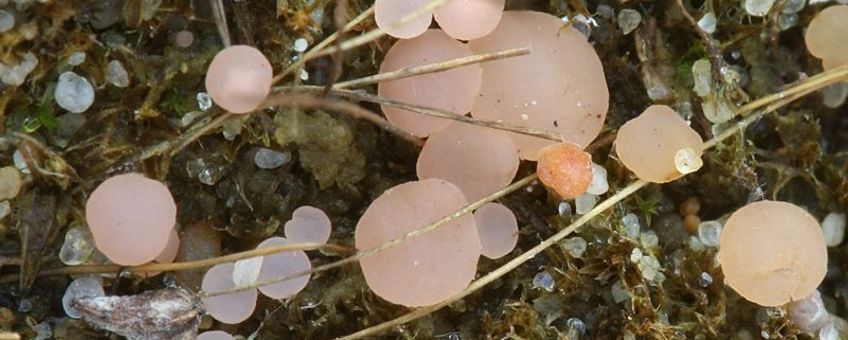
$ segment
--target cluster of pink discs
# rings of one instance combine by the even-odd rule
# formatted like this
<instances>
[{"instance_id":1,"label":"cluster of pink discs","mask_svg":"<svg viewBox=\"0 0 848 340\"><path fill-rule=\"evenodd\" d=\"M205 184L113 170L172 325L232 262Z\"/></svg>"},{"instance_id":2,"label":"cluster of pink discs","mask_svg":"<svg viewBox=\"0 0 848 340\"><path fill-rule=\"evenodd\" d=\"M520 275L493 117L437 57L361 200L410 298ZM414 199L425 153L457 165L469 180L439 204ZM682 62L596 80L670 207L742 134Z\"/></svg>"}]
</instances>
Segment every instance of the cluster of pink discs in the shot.
<instances>
[{"instance_id":1,"label":"cluster of pink discs","mask_svg":"<svg viewBox=\"0 0 848 340\"><path fill-rule=\"evenodd\" d=\"M234 324L244 321L252 315L255 308L258 292L272 299L285 299L293 296L305 288L311 275L303 275L264 285L257 288L239 286L237 282L244 281L238 277L242 274L237 267L242 263L249 267L253 265L243 260L235 263L225 263L212 266L203 278L201 287L203 291L214 295L202 299L206 312L221 323ZM304 243L324 244L328 241L331 230L331 222L324 212L314 207L304 206L295 210L291 220L285 224L285 237L271 237L261 242L256 248L258 249ZM243 284L247 286L309 271L312 267L310 260L303 250L288 250L255 258L259 259L255 272L249 280ZM217 295L213 293L227 291L235 288L244 288L238 291Z\"/></svg>"}]
</instances>

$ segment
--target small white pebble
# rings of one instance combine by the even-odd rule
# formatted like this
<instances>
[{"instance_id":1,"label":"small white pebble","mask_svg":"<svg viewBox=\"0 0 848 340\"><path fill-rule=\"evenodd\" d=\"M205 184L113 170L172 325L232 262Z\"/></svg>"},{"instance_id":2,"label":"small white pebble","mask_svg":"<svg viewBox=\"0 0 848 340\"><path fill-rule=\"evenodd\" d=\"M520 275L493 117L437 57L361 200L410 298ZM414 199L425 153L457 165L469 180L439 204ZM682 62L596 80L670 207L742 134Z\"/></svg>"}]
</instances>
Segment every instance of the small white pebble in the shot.
<instances>
[{"instance_id":1,"label":"small white pebble","mask_svg":"<svg viewBox=\"0 0 848 340\"><path fill-rule=\"evenodd\" d=\"M713 12L709 12L702 17L702 18L698 20L697 24L705 33L710 34L714 33L716 28L717 20L716 16Z\"/></svg>"},{"instance_id":2,"label":"small white pebble","mask_svg":"<svg viewBox=\"0 0 848 340\"><path fill-rule=\"evenodd\" d=\"M609 188L607 178L607 173L606 169L602 166L594 163L592 163L592 179L588 188L587 191L588 194L597 195L601 195L607 192Z\"/></svg>"},{"instance_id":3,"label":"small white pebble","mask_svg":"<svg viewBox=\"0 0 848 340\"><path fill-rule=\"evenodd\" d=\"M67 288L62 300L63 307L67 315L72 318L76 319L80 318L80 312L72 306L72 302L76 299L83 298L104 296L105 294L100 277L92 275L93 276L85 276L75 279Z\"/></svg>"},{"instance_id":4,"label":"small white pebble","mask_svg":"<svg viewBox=\"0 0 848 340\"><path fill-rule=\"evenodd\" d=\"M533 283L533 288L543 289L548 292L553 292L555 284L555 282L551 274L546 271L543 271L534 276Z\"/></svg>"},{"instance_id":5,"label":"small white pebble","mask_svg":"<svg viewBox=\"0 0 848 340\"><path fill-rule=\"evenodd\" d=\"M567 202L563 201L558 204L558 212L559 216L563 217L570 218L572 214L572 209L571 205Z\"/></svg>"},{"instance_id":6,"label":"small white pebble","mask_svg":"<svg viewBox=\"0 0 848 340\"><path fill-rule=\"evenodd\" d=\"M299 38L294 41L293 48L294 51L301 53L306 51L308 47L308 41L304 38Z\"/></svg>"},{"instance_id":7,"label":"small white pebble","mask_svg":"<svg viewBox=\"0 0 848 340\"><path fill-rule=\"evenodd\" d=\"M630 295L628 291L623 288L620 281L617 281L611 285L611 292L613 299L615 303L621 303L629 299L630 299Z\"/></svg>"},{"instance_id":8,"label":"small white pebble","mask_svg":"<svg viewBox=\"0 0 848 340\"><path fill-rule=\"evenodd\" d=\"M304 69L302 67L299 71L299 78L304 81L309 80L309 73Z\"/></svg>"},{"instance_id":9,"label":"small white pebble","mask_svg":"<svg viewBox=\"0 0 848 340\"><path fill-rule=\"evenodd\" d=\"M95 92L92 86L87 79L69 71L61 74L58 80L54 95L56 103L65 110L76 113L81 113L90 108L94 101Z\"/></svg>"},{"instance_id":10,"label":"small white pebble","mask_svg":"<svg viewBox=\"0 0 848 340\"><path fill-rule=\"evenodd\" d=\"M84 52L80 51L76 51L72 53L71 53L67 60L68 65L75 66L77 66L85 62L86 58L86 54Z\"/></svg>"},{"instance_id":11,"label":"small white pebble","mask_svg":"<svg viewBox=\"0 0 848 340\"><path fill-rule=\"evenodd\" d=\"M11 205L9 201L7 200L3 200L5 201L0 201L0 221L11 213Z\"/></svg>"},{"instance_id":12,"label":"small white pebble","mask_svg":"<svg viewBox=\"0 0 848 340\"><path fill-rule=\"evenodd\" d=\"M690 236L689 240L687 241L688 247L694 251L699 252L705 250L706 248L697 236Z\"/></svg>"},{"instance_id":13,"label":"small white pebble","mask_svg":"<svg viewBox=\"0 0 848 340\"><path fill-rule=\"evenodd\" d=\"M590 194L583 194L575 197L575 209L577 214L583 215L588 213L594 208L597 201L597 196Z\"/></svg>"},{"instance_id":14,"label":"small white pebble","mask_svg":"<svg viewBox=\"0 0 848 340\"><path fill-rule=\"evenodd\" d=\"M744 0L744 8L746 12L750 15L754 16L761 17L765 16L771 9L775 2L775 0Z\"/></svg>"},{"instance_id":15,"label":"small white pebble","mask_svg":"<svg viewBox=\"0 0 848 340\"><path fill-rule=\"evenodd\" d=\"M621 219L624 228L625 234L628 238L635 239L640 235L640 231L641 227L638 217L632 213L628 213Z\"/></svg>"},{"instance_id":16,"label":"small white pebble","mask_svg":"<svg viewBox=\"0 0 848 340\"><path fill-rule=\"evenodd\" d=\"M15 150L13 154L13 162L16 168L23 174L30 174L31 172L28 167L22 155L19 150Z\"/></svg>"},{"instance_id":17,"label":"small white pebble","mask_svg":"<svg viewBox=\"0 0 848 340\"><path fill-rule=\"evenodd\" d=\"M788 318L799 328L806 333L812 333L817 332L825 326L830 316L826 309L820 293L816 290L809 296L800 300L791 302L787 304Z\"/></svg>"},{"instance_id":18,"label":"small white pebble","mask_svg":"<svg viewBox=\"0 0 848 340\"><path fill-rule=\"evenodd\" d=\"M826 245L829 247L834 247L841 244L844 238L846 225L846 215L842 213L829 213L824 219L821 224L822 229L825 239Z\"/></svg>"},{"instance_id":19,"label":"small white pebble","mask_svg":"<svg viewBox=\"0 0 848 340\"><path fill-rule=\"evenodd\" d=\"M656 233L652 230L648 230L640 234L640 242L643 247L648 249L652 249L657 248L659 243L659 239Z\"/></svg>"},{"instance_id":20,"label":"small white pebble","mask_svg":"<svg viewBox=\"0 0 848 340\"><path fill-rule=\"evenodd\" d=\"M821 90L822 96L822 101L825 106L829 108L834 109L839 107L843 105L848 97L848 82L841 82L828 86Z\"/></svg>"},{"instance_id":21,"label":"small white pebble","mask_svg":"<svg viewBox=\"0 0 848 340\"><path fill-rule=\"evenodd\" d=\"M710 96L712 84L712 66L709 60L705 59L700 59L693 63L691 70L694 82L693 90L701 97L705 97Z\"/></svg>"},{"instance_id":22,"label":"small white pebble","mask_svg":"<svg viewBox=\"0 0 848 340\"><path fill-rule=\"evenodd\" d=\"M581 258L583 254L587 248L587 242L583 238L579 237L570 237L572 238L565 239L562 243L563 249L567 251L571 257L577 258Z\"/></svg>"},{"instance_id":23,"label":"small white pebble","mask_svg":"<svg viewBox=\"0 0 848 340\"><path fill-rule=\"evenodd\" d=\"M236 261L234 265L233 274L232 272L233 281L236 287L243 287L253 285L257 280L259 276L263 261L263 257L260 256L247 259Z\"/></svg>"},{"instance_id":24,"label":"small white pebble","mask_svg":"<svg viewBox=\"0 0 848 340\"><path fill-rule=\"evenodd\" d=\"M714 220L704 221L698 225L698 236L700 241L704 246L709 247L718 247L719 243L720 235L723 227L721 223Z\"/></svg>"},{"instance_id":25,"label":"small white pebble","mask_svg":"<svg viewBox=\"0 0 848 340\"><path fill-rule=\"evenodd\" d=\"M15 19L12 13L5 10L0 9L0 33L6 32L10 30L14 27L15 23Z\"/></svg>"},{"instance_id":26,"label":"small white pebble","mask_svg":"<svg viewBox=\"0 0 848 340\"><path fill-rule=\"evenodd\" d=\"M8 166L0 168L0 200L14 199L19 193L23 184L23 182L20 170L12 166Z\"/></svg>"},{"instance_id":27,"label":"small white pebble","mask_svg":"<svg viewBox=\"0 0 848 340\"><path fill-rule=\"evenodd\" d=\"M106 81L115 86L121 88L126 88L130 82L128 73L121 62L117 60L111 60L108 64L106 75Z\"/></svg>"},{"instance_id":28,"label":"small white pebble","mask_svg":"<svg viewBox=\"0 0 848 340\"><path fill-rule=\"evenodd\" d=\"M703 288L707 287L713 283L713 279L711 275L710 274L706 272L702 272L700 276L699 282L699 286Z\"/></svg>"},{"instance_id":29,"label":"small white pebble","mask_svg":"<svg viewBox=\"0 0 848 340\"><path fill-rule=\"evenodd\" d=\"M93 236L88 228L78 225L68 230L65 235L63 244L60 249L59 256L60 261L65 264L71 266L81 265L94 253L95 247L95 242Z\"/></svg>"},{"instance_id":30,"label":"small white pebble","mask_svg":"<svg viewBox=\"0 0 848 340\"><path fill-rule=\"evenodd\" d=\"M289 162L291 158L290 154L269 149L265 148L261 148L255 153L254 161L257 167L264 169L275 169Z\"/></svg>"},{"instance_id":31,"label":"small white pebble","mask_svg":"<svg viewBox=\"0 0 848 340\"><path fill-rule=\"evenodd\" d=\"M692 173L698 170L703 166L703 162L700 156L691 148L684 148L679 150L676 154L674 159L676 170L682 174L687 174Z\"/></svg>"},{"instance_id":32,"label":"small white pebble","mask_svg":"<svg viewBox=\"0 0 848 340\"><path fill-rule=\"evenodd\" d=\"M208 93L204 92L199 92L196 96L196 100L198 104L198 108L202 111L206 111L211 108L213 103L211 97Z\"/></svg>"},{"instance_id":33,"label":"small white pebble","mask_svg":"<svg viewBox=\"0 0 848 340\"><path fill-rule=\"evenodd\" d=\"M35 68L38 64L38 60L36 56L30 52L26 52L22 57L19 63L15 65L7 65L0 62L0 81L7 85L14 86L18 86L23 84L26 78Z\"/></svg>"},{"instance_id":34,"label":"small white pebble","mask_svg":"<svg viewBox=\"0 0 848 340\"><path fill-rule=\"evenodd\" d=\"M624 9L619 12L618 19L618 25L622 32L626 35L630 33L637 28L641 21L641 15L638 11L631 9Z\"/></svg>"},{"instance_id":35,"label":"small white pebble","mask_svg":"<svg viewBox=\"0 0 848 340\"><path fill-rule=\"evenodd\" d=\"M644 255L643 254L640 248L634 248L631 253L630 260L634 263L638 263Z\"/></svg>"}]
</instances>

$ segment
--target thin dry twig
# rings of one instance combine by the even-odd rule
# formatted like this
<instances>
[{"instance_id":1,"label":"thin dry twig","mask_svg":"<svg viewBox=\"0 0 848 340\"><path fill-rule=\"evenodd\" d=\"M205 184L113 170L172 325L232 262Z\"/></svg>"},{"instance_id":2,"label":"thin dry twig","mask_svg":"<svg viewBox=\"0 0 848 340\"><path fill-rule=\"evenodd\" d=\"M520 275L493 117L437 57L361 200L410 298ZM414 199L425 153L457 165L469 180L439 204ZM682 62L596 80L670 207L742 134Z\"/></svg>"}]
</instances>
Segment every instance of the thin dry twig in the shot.
<instances>
[{"instance_id":1,"label":"thin dry twig","mask_svg":"<svg viewBox=\"0 0 848 340\"><path fill-rule=\"evenodd\" d=\"M225 48L230 46L231 44L230 36L226 19L226 15L222 0L209 0L210 6L212 10L215 21L215 23L222 41L222 43Z\"/></svg>"},{"instance_id":2,"label":"thin dry twig","mask_svg":"<svg viewBox=\"0 0 848 340\"><path fill-rule=\"evenodd\" d=\"M314 57L318 57L328 55L335 53L339 50L344 51L363 45L380 38L386 33L379 28L376 28L368 32L355 38L350 39L336 47L336 46L318 52ZM398 27L408 23L423 15L429 15L437 7L448 1L446 0L433 0L428 3L403 17L389 26L393 28Z\"/></svg>"},{"instance_id":3,"label":"thin dry twig","mask_svg":"<svg viewBox=\"0 0 848 340\"><path fill-rule=\"evenodd\" d=\"M263 107L283 106L291 108L305 108L320 109L348 114L353 117L366 120L375 124L381 128L400 137L416 145L423 145L422 140L396 127L377 114L360 106L350 102L326 97L320 97L307 93L280 93L269 96L263 104ZM317 88L319 94L324 88Z\"/></svg>"},{"instance_id":4,"label":"thin dry twig","mask_svg":"<svg viewBox=\"0 0 848 340\"><path fill-rule=\"evenodd\" d=\"M335 84L334 88L338 89L355 88L375 84L381 82L394 80L431 73L439 72L463 66L497 60L526 55L531 53L531 47L524 47L484 54L480 54L441 62L404 68L390 72L380 73L374 75L342 82Z\"/></svg>"},{"instance_id":5,"label":"thin dry twig","mask_svg":"<svg viewBox=\"0 0 848 340\"><path fill-rule=\"evenodd\" d=\"M539 129L526 127L497 121L483 120L462 115L458 115L449 111L428 107L401 102L385 97L374 95L361 91L342 90L334 89L331 94L359 101L365 101L393 107L416 113L438 118L454 120L461 122L530 136L558 142L562 142L561 134L555 132ZM313 92L322 90L322 88L311 86L300 86L292 88L286 88L284 90Z\"/></svg>"},{"instance_id":6,"label":"thin dry twig","mask_svg":"<svg viewBox=\"0 0 848 340\"><path fill-rule=\"evenodd\" d=\"M317 53L336 41L343 33L348 31L369 17L374 14L374 7L372 6L356 17L350 21L339 31L335 32L314 46L296 61L273 78L273 84L276 84L287 76L292 74L302 67L306 61L308 61L316 57Z\"/></svg>"},{"instance_id":7,"label":"thin dry twig","mask_svg":"<svg viewBox=\"0 0 848 340\"><path fill-rule=\"evenodd\" d=\"M475 210L488 203L498 199L527 185L533 182L538 177L534 173L515 182L488 196L467 205L442 218L422 227L409 232L400 237L393 239L375 247L357 252L356 254L338 261L317 267L310 270L255 283L249 286L244 286L231 289L213 292L202 292L201 296L217 296L276 283L302 276L313 274L342 266L346 264L357 262L363 258L368 257L407 241L434 231L448 223Z\"/></svg>"},{"instance_id":8,"label":"thin dry twig","mask_svg":"<svg viewBox=\"0 0 848 340\"><path fill-rule=\"evenodd\" d=\"M603 201L588 213L559 232L541 243L473 282L464 290L456 295L438 304L418 309L397 318L362 330L339 339L349 340L372 336L387 330L393 327L422 317L451 304L467 296L499 278L563 239L590 221L595 217L647 185L646 181L636 180L614 195ZM770 98L771 102L761 101L755 106L745 106L736 112L740 115L744 115L743 109L750 110L744 118L736 124L705 143L705 150L714 147L722 141L742 131L749 125L763 116L776 110L806 95L822 88L832 83L848 80L848 65L821 74L784 91L764 98Z\"/></svg>"},{"instance_id":9,"label":"thin dry twig","mask_svg":"<svg viewBox=\"0 0 848 340\"><path fill-rule=\"evenodd\" d=\"M230 262L256 257L269 255L282 252L299 250L304 251L320 249L339 253L350 252L349 248L343 246L328 244L304 243L298 243L279 246L267 247L206 259L193 261L168 263L151 263L137 266L125 267L111 264L76 266L45 270L38 272L37 276L73 275L82 274L100 274L126 272L162 272L187 270L210 267L218 264ZM14 282L19 275L11 275L0 278L0 283Z\"/></svg>"}]
</instances>

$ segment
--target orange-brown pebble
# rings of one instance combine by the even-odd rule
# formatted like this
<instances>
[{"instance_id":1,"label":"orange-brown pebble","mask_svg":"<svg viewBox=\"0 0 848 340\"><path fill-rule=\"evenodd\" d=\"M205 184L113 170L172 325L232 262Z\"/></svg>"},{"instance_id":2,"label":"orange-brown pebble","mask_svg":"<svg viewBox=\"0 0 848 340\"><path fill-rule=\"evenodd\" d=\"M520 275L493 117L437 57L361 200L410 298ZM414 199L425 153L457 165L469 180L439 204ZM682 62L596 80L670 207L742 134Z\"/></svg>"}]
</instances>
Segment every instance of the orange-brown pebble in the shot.
<instances>
[{"instance_id":1,"label":"orange-brown pebble","mask_svg":"<svg viewBox=\"0 0 848 340\"><path fill-rule=\"evenodd\" d=\"M700 207L700 202L698 198L694 196L690 196L681 203L680 208L680 214L683 216L698 214Z\"/></svg>"},{"instance_id":2,"label":"orange-brown pebble","mask_svg":"<svg viewBox=\"0 0 848 340\"><path fill-rule=\"evenodd\" d=\"M687 214L683 219L683 224L686 230L690 234L694 234L696 233L701 222L701 220L699 216L695 214Z\"/></svg>"},{"instance_id":3,"label":"orange-brown pebble","mask_svg":"<svg viewBox=\"0 0 848 340\"><path fill-rule=\"evenodd\" d=\"M562 143L546 147L539 151L537 167L537 173L541 181L548 187L552 189L564 199L572 199L586 192L592 180L592 169L591 155L574 144L566 143Z\"/></svg>"}]
</instances>

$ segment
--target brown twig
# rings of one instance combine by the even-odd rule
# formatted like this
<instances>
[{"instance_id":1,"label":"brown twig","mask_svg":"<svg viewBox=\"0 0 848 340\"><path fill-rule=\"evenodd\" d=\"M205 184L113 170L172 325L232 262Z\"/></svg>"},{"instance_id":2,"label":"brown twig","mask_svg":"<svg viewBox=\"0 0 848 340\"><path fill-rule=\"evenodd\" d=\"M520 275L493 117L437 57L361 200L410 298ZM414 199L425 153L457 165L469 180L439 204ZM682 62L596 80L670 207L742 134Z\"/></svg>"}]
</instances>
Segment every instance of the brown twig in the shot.
<instances>
[{"instance_id":1,"label":"brown twig","mask_svg":"<svg viewBox=\"0 0 848 340\"><path fill-rule=\"evenodd\" d=\"M526 55L531 54L531 48L524 47L484 54L475 55L441 62L404 68L394 71L382 73L338 83L333 87L337 89L355 88L375 84L381 82L394 80L431 73L439 72L463 66L497 60Z\"/></svg>"},{"instance_id":2,"label":"brown twig","mask_svg":"<svg viewBox=\"0 0 848 340\"><path fill-rule=\"evenodd\" d=\"M334 89L331 93L343 97L359 101L365 101L393 107L416 113L438 118L448 119L470 124L516 133L554 141L561 142L562 138L560 134L555 132L532 128L525 127L496 121L482 120L462 115L458 115L452 112L444 110L405 103L380 96L374 95L359 91L341 90ZM308 86L302 86L294 88L285 88L294 92L301 91L312 92L321 90L320 88Z\"/></svg>"},{"instance_id":3,"label":"brown twig","mask_svg":"<svg viewBox=\"0 0 848 340\"><path fill-rule=\"evenodd\" d=\"M326 97L321 97L306 93L277 93L268 97L262 107L283 106L293 108L303 108L320 109L347 114L355 118L366 120L373 123L379 127L402 138L416 145L422 145L422 140L396 127L377 114L360 106L350 102ZM316 87L316 92L320 93L321 89Z\"/></svg>"},{"instance_id":4,"label":"brown twig","mask_svg":"<svg viewBox=\"0 0 848 340\"><path fill-rule=\"evenodd\" d=\"M78 275L76 274L97 274L127 272L137 273L140 272L155 272L178 271L210 267L218 264L237 261L250 258L268 255L288 251L294 251L299 250L303 251L320 249L335 252L350 252L349 248L337 245L327 244L302 243L278 246L266 247L207 259L192 261L168 263L153 263L137 266L125 267L111 264L97 265L73 266L39 271L36 276ZM0 278L0 283L4 283L13 282L17 279L18 275L11 275Z\"/></svg>"}]
</instances>

